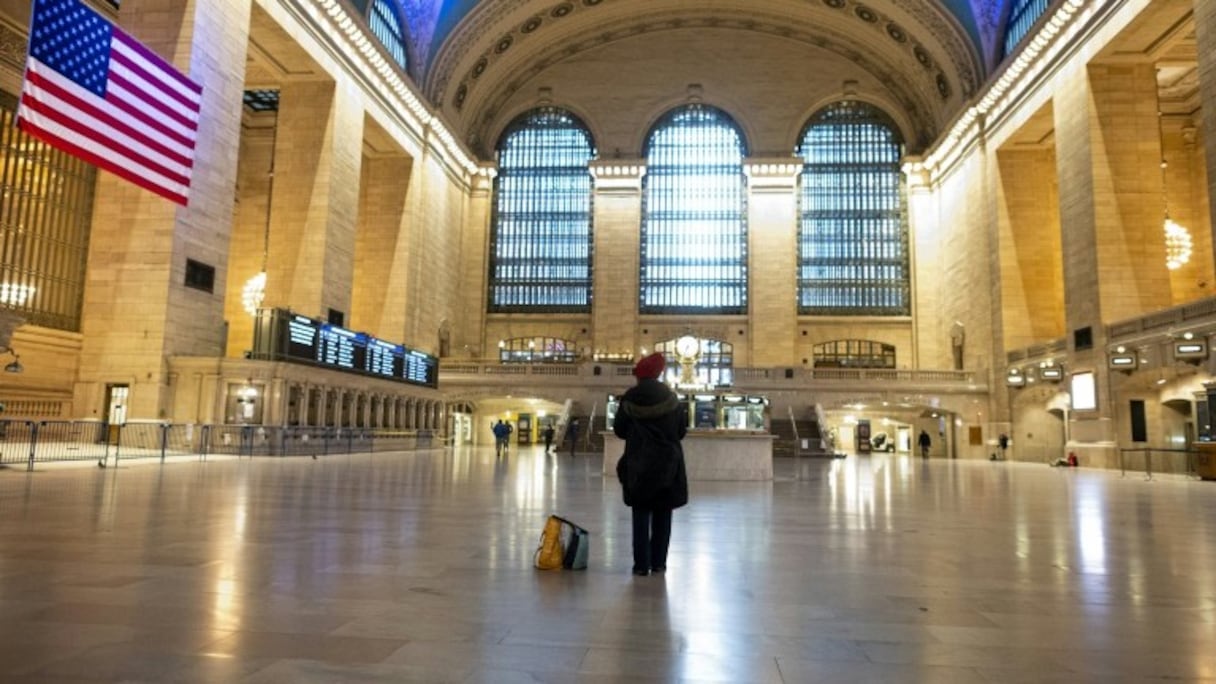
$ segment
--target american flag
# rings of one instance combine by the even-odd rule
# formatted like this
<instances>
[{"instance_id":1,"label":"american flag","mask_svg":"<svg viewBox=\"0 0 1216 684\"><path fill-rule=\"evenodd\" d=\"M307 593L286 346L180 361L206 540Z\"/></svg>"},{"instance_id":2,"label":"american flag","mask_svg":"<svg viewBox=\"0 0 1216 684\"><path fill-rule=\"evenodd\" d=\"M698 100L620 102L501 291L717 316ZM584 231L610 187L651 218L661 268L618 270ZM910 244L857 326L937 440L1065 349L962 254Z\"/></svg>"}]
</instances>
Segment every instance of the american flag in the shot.
<instances>
[{"instance_id":1,"label":"american flag","mask_svg":"<svg viewBox=\"0 0 1216 684\"><path fill-rule=\"evenodd\" d=\"M35 0L24 84L18 111L18 127L51 145L182 205L187 205L197 134L202 88L145 47L77 0Z\"/></svg>"}]
</instances>

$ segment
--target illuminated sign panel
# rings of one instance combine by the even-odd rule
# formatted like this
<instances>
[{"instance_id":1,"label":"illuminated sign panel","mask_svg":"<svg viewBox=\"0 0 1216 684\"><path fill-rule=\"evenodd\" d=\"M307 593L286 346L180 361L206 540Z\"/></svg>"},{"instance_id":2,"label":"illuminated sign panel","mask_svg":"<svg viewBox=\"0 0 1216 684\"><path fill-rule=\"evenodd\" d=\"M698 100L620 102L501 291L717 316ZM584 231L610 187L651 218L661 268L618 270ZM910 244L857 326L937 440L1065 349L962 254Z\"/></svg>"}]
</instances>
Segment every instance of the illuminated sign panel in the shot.
<instances>
[{"instance_id":1,"label":"illuminated sign panel","mask_svg":"<svg viewBox=\"0 0 1216 684\"><path fill-rule=\"evenodd\" d=\"M321 321L296 314L284 309L265 310L260 316L255 335L253 358L311 363L326 368L375 376L433 388L437 387L438 359L430 354Z\"/></svg>"},{"instance_id":2,"label":"illuminated sign panel","mask_svg":"<svg viewBox=\"0 0 1216 684\"><path fill-rule=\"evenodd\" d=\"M1207 345L1205 341L1187 341L1174 343L1174 356L1178 359L1199 359L1206 358L1208 354Z\"/></svg>"},{"instance_id":3,"label":"illuminated sign panel","mask_svg":"<svg viewBox=\"0 0 1216 684\"><path fill-rule=\"evenodd\" d=\"M1071 377L1071 405L1073 410L1096 410L1096 384L1094 372L1074 373Z\"/></svg>"}]
</instances>

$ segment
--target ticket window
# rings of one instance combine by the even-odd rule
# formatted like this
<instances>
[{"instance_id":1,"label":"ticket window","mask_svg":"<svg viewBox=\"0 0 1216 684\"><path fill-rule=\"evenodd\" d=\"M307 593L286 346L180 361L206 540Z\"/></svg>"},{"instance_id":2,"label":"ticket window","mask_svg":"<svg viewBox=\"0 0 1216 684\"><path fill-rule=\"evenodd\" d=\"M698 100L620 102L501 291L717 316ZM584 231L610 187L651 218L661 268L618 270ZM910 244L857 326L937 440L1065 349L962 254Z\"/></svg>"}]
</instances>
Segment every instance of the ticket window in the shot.
<instances>
[{"instance_id":1,"label":"ticket window","mask_svg":"<svg viewBox=\"0 0 1216 684\"><path fill-rule=\"evenodd\" d=\"M225 424L261 424L263 420L263 392L261 385L243 383L241 384L228 384L225 405Z\"/></svg>"}]
</instances>

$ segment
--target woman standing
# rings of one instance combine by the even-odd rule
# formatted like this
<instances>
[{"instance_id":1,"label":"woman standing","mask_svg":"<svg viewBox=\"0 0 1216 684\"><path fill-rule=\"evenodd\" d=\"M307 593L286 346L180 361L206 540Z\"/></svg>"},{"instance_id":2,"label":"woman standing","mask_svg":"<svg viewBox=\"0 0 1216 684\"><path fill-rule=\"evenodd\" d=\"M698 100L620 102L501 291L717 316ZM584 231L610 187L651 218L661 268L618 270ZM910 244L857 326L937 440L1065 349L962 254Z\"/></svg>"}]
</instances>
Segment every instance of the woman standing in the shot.
<instances>
[{"instance_id":1,"label":"woman standing","mask_svg":"<svg viewBox=\"0 0 1216 684\"><path fill-rule=\"evenodd\" d=\"M641 576L664 572L671 532L672 511L688 502L687 478L681 442L686 433L688 420L686 410L669 387L658 380L666 366L664 356L657 352L640 360L632 371L638 382L622 396L614 421L613 432L625 442L624 454L617 465L617 473L622 486L625 505L632 507L633 574Z\"/></svg>"}]
</instances>

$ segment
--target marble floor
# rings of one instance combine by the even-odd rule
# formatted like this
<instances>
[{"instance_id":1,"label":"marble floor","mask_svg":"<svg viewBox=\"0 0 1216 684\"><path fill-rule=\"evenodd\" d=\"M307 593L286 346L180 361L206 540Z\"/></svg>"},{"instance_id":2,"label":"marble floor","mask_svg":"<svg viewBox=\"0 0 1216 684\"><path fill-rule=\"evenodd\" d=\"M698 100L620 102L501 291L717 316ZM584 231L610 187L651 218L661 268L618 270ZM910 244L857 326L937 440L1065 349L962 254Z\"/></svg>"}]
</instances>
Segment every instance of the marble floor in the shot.
<instances>
[{"instance_id":1,"label":"marble floor","mask_svg":"<svg viewBox=\"0 0 1216 684\"><path fill-rule=\"evenodd\" d=\"M489 448L409 453L154 464L125 463L119 468L0 469L0 682L483 682L490 683L727 682L1073 682L1216 681L1216 483L1136 477L1017 463L955 462L884 455L829 461L778 461L774 483L693 483L691 504L677 512L668 573L641 578L630 575L629 517L615 481L601 477L599 456L547 456L525 449L498 460ZM587 571L539 572L530 563L545 515L557 511L592 530L591 566Z\"/></svg>"}]
</instances>

